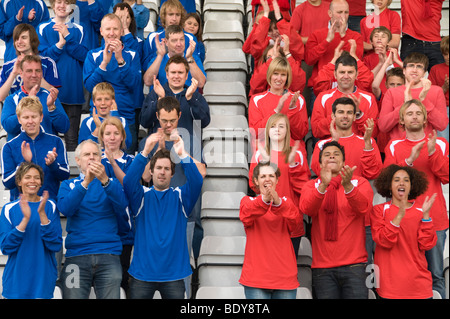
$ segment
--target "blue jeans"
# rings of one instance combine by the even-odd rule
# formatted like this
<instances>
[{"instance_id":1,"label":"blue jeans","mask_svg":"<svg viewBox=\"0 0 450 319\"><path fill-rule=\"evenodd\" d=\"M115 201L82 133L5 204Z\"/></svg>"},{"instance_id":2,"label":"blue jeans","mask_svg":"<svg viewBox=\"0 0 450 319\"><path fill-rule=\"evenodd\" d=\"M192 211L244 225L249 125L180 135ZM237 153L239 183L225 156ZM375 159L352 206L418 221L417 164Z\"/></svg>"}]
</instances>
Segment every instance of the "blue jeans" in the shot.
<instances>
[{"instance_id":1,"label":"blue jeans","mask_svg":"<svg viewBox=\"0 0 450 319\"><path fill-rule=\"evenodd\" d=\"M430 250L425 252L425 254L428 264L428 270L431 272L433 281L433 290L438 291L441 295L442 299L446 298L445 280L444 273L443 256L446 237L446 230L436 232L438 240L435 247Z\"/></svg>"},{"instance_id":2,"label":"blue jeans","mask_svg":"<svg viewBox=\"0 0 450 319\"><path fill-rule=\"evenodd\" d=\"M247 299L296 299L296 297L297 289L290 290L272 289L266 289L244 286L244 290L246 298Z\"/></svg>"},{"instance_id":3,"label":"blue jeans","mask_svg":"<svg viewBox=\"0 0 450 319\"><path fill-rule=\"evenodd\" d=\"M93 254L91 255L86 255L70 257L66 257L63 269L61 273L61 282L64 299L88 299L90 292L92 286L94 288L97 299L120 299L120 288L122 277L122 269L120 261L120 256L108 254Z\"/></svg>"},{"instance_id":4,"label":"blue jeans","mask_svg":"<svg viewBox=\"0 0 450 319\"><path fill-rule=\"evenodd\" d=\"M164 282L148 282L139 280L135 278L130 275L129 286L129 295L128 295L130 299L153 299L155 291L157 290L160 292L162 299L184 299L185 287L184 280L180 280Z\"/></svg>"},{"instance_id":5,"label":"blue jeans","mask_svg":"<svg viewBox=\"0 0 450 319\"><path fill-rule=\"evenodd\" d=\"M313 290L318 300L319 299L368 299L368 289L366 286L366 279L368 275L365 271L366 265L362 263L360 264L356 264L345 266L330 268L316 268L312 269L312 278Z\"/></svg>"}]
</instances>

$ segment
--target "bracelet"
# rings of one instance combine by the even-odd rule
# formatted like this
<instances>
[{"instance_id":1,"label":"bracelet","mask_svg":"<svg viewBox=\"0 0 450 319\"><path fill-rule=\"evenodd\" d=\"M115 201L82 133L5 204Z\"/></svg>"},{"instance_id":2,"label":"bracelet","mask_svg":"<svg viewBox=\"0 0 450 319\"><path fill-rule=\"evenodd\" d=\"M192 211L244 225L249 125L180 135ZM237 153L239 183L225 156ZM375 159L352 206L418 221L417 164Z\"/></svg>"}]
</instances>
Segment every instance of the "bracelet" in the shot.
<instances>
[{"instance_id":1,"label":"bracelet","mask_svg":"<svg viewBox=\"0 0 450 319\"><path fill-rule=\"evenodd\" d=\"M290 52L286 54L285 57L288 58L292 56L292 54Z\"/></svg>"},{"instance_id":2,"label":"bracelet","mask_svg":"<svg viewBox=\"0 0 450 319\"><path fill-rule=\"evenodd\" d=\"M110 183L110 179L108 178L107 182L104 184L102 183L103 188L106 188Z\"/></svg>"},{"instance_id":3,"label":"bracelet","mask_svg":"<svg viewBox=\"0 0 450 319\"><path fill-rule=\"evenodd\" d=\"M431 217L427 219L422 219L423 222L428 222L432 221Z\"/></svg>"}]
</instances>

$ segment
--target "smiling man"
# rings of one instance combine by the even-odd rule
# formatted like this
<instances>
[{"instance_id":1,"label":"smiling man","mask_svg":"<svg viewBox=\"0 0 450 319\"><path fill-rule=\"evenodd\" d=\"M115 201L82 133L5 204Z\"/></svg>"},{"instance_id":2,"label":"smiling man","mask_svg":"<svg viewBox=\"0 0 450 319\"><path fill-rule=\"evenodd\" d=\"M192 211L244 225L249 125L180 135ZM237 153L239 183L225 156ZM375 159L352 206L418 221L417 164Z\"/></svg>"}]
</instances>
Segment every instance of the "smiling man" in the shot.
<instances>
[{"instance_id":1,"label":"smiling man","mask_svg":"<svg viewBox=\"0 0 450 319\"><path fill-rule=\"evenodd\" d=\"M2 170L3 168L2 181L6 188L10 190L10 200L18 199L19 193L15 183L15 177L17 169L22 162L32 162L42 167L44 172L44 176L43 186L38 194L41 195L44 190L48 190L50 199L55 199L59 188L60 182L68 178L70 173L65 146L59 137L45 132L41 126L41 123L44 117L42 104L37 97L24 97L19 103L17 107L17 117L21 127L21 132L17 137L6 143L2 150Z\"/></svg>"},{"instance_id":2,"label":"smiling man","mask_svg":"<svg viewBox=\"0 0 450 319\"><path fill-rule=\"evenodd\" d=\"M377 123L378 113L378 108L376 100L372 93L364 91L357 87L355 83L358 73L358 68L356 59L349 55L342 55L336 60L334 76L337 82L337 87L323 92L318 95L315 101L311 117L311 127L314 137L321 139L330 137L330 125L332 118L332 105L335 100L341 97L349 97L355 100L356 109L355 114L355 119L353 123L353 132L363 137L365 130L364 126L368 119L373 119L374 125L372 135L375 139L378 133Z\"/></svg>"},{"instance_id":3,"label":"smiling man","mask_svg":"<svg viewBox=\"0 0 450 319\"><path fill-rule=\"evenodd\" d=\"M435 129L431 133L427 133L426 128L429 124L428 113L426 107L420 100L412 99L403 104L399 111L399 122L405 131L406 139L392 139L385 149L386 158L384 164L385 167L394 164L404 166L408 165L425 173L429 182L427 191L416 199L416 204L420 207L427 196L431 197L434 193L438 193L430 214L438 237L438 241L435 247L426 252L428 267L432 274L433 280L433 289L439 292L444 299L445 297L445 284L443 270L443 253L446 235L445 233L449 226L449 223L446 206L441 184L449 184L449 145L446 139L437 137Z\"/></svg>"},{"instance_id":4,"label":"smiling man","mask_svg":"<svg viewBox=\"0 0 450 319\"><path fill-rule=\"evenodd\" d=\"M356 167L345 166L345 154L344 149L336 140L324 144L319 156L321 170L319 177L306 183L303 187L299 207L302 212L312 217L312 226L311 233L314 258L312 263L313 275L313 284L318 299L368 299L368 290L365 283L367 275L365 271L367 259L367 254L365 246L365 215L372 211L373 192L368 180L353 174Z\"/></svg>"},{"instance_id":5,"label":"smiling man","mask_svg":"<svg viewBox=\"0 0 450 319\"><path fill-rule=\"evenodd\" d=\"M206 72L204 71L203 64L198 54L195 54L196 43L193 39L188 43L186 43L184 31L182 27L178 25L169 25L165 31L166 37L160 41L158 36L156 36L155 43L157 49L157 53L152 60L142 66L147 69L144 75L144 83L149 86L154 85L154 76L158 79L161 84L165 84L168 80L167 75L166 64L171 57L178 55L183 57L187 60L189 69L187 79L185 80L187 85L191 86L191 79L196 79L198 87L202 88L206 81Z\"/></svg>"},{"instance_id":6,"label":"smiling man","mask_svg":"<svg viewBox=\"0 0 450 319\"><path fill-rule=\"evenodd\" d=\"M107 82L113 86L115 93L115 100L117 104L117 109L120 116L126 119L132 138L132 142L131 147L126 151L133 154L137 148L137 139L135 117L135 98L132 94L140 84L141 72L141 66L137 52L125 48L120 40L123 33L122 23L119 17L114 14L106 14L102 20L100 30L104 43L101 47L88 52L84 65L83 72L83 78L86 89L91 92L98 83Z\"/></svg>"}]
</instances>

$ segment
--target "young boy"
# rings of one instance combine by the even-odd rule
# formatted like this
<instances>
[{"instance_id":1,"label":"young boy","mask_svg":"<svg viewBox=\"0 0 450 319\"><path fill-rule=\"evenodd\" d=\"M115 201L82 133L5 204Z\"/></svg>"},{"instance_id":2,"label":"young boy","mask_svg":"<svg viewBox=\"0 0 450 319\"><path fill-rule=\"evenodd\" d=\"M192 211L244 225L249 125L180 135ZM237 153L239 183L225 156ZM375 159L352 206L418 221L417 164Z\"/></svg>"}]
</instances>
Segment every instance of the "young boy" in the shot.
<instances>
[{"instance_id":1,"label":"young boy","mask_svg":"<svg viewBox=\"0 0 450 319\"><path fill-rule=\"evenodd\" d=\"M447 117L449 114L449 36L447 36L442 39L440 46L441 52L444 58L445 63L438 64L432 67L429 75L429 79L433 85L441 86L444 92L446 102L447 110ZM446 138L449 142L449 125L447 125L446 129L438 132L438 136Z\"/></svg>"},{"instance_id":2,"label":"young boy","mask_svg":"<svg viewBox=\"0 0 450 319\"><path fill-rule=\"evenodd\" d=\"M13 33L13 42L17 57L3 65L0 75L0 101L4 101L9 94L12 94L19 90L23 83L20 73L20 63L25 55L39 55L39 39L35 29L32 25L24 23L15 26ZM61 85L57 68L56 62L52 59L48 57L40 56L42 64L43 78L41 84L42 87L48 90L54 87L59 88Z\"/></svg>"},{"instance_id":3,"label":"young boy","mask_svg":"<svg viewBox=\"0 0 450 319\"><path fill-rule=\"evenodd\" d=\"M106 82L101 82L94 87L92 94L92 99L94 106L92 112L92 116L85 118L81 124L78 139L78 144L85 140L90 139L98 143L98 132L104 119L110 116L117 116L121 121L126 133L126 139L125 143L128 148L131 145L132 139L128 126L127 127L125 118L119 116L115 99L115 94L113 86Z\"/></svg>"},{"instance_id":4,"label":"young boy","mask_svg":"<svg viewBox=\"0 0 450 319\"><path fill-rule=\"evenodd\" d=\"M392 37L389 41L389 48L398 48L399 46L401 34L401 21L399 13L388 8L392 1L393 0L371 0L374 6L375 10L371 14L364 18L360 21L360 25L361 35L363 39L364 43L364 51L372 51L374 47L371 40L371 34L374 28L382 26L386 27L392 33Z\"/></svg>"},{"instance_id":5,"label":"young boy","mask_svg":"<svg viewBox=\"0 0 450 319\"><path fill-rule=\"evenodd\" d=\"M86 57L88 50L84 43L84 34L83 27L76 23L70 21L71 14L76 2L75 0L50 0L51 7L55 14L54 18L39 25L38 32L40 42L39 49L43 54L53 58L56 62L61 75L61 80L62 86L59 93L59 97L64 108L70 120L70 127L65 136L65 140L68 151L74 151L77 145L79 127L82 109L82 105L84 102L84 91L82 83L83 77L83 63Z\"/></svg>"}]
</instances>

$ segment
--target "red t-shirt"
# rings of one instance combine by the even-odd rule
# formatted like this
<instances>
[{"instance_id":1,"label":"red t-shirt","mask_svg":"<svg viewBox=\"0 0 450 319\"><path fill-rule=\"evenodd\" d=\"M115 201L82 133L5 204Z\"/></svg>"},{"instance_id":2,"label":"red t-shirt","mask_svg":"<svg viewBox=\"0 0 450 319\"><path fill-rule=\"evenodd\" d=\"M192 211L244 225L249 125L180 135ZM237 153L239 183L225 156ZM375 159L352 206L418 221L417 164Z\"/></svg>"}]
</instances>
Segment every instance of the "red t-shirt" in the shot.
<instances>
[{"instance_id":1,"label":"red t-shirt","mask_svg":"<svg viewBox=\"0 0 450 319\"><path fill-rule=\"evenodd\" d=\"M354 16L366 16L366 0L347 0L347 2L349 6L349 15Z\"/></svg>"},{"instance_id":2,"label":"red t-shirt","mask_svg":"<svg viewBox=\"0 0 450 319\"><path fill-rule=\"evenodd\" d=\"M432 278L425 256L425 251L434 247L437 241L437 237L433 227L433 222L422 222L423 212L417 202L408 208L399 226L392 224L392 220L398 213L398 207L389 202L374 206L371 216L372 236L376 244L374 256L374 263L378 266L379 272L376 276L379 281L378 293L381 297L391 299L424 299L433 297L432 286Z\"/></svg>"},{"instance_id":3,"label":"red t-shirt","mask_svg":"<svg viewBox=\"0 0 450 319\"><path fill-rule=\"evenodd\" d=\"M430 71L428 79L432 82L433 85L436 85L442 87L444 84L445 80L445 76L446 74L448 78L449 76L449 66L444 63L440 64L438 64L433 66ZM448 108L449 105L449 89L445 94L446 104Z\"/></svg>"},{"instance_id":4,"label":"red t-shirt","mask_svg":"<svg viewBox=\"0 0 450 319\"><path fill-rule=\"evenodd\" d=\"M239 282L243 285L251 287L267 289L280 289L289 290L296 289L299 285L297 277L297 264L296 255L291 240L291 231L297 228L302 221L298 210L289 198L283 197L280 205L276 206L270 203L266 203L262 200L262 196L252 197L246 196L241 200L240 207L240 218L243 223L246 234L246 240L245 255L241 275Z\"/></svg>"},{"instance_id":5,"label":"red t-shirt","mask_svg":"<svg viewBox=\"0 0 450 319\"><path fill-rule=\"evenodd\" d=\"M442 7L444 0L401 0L402 31L402 32L407 34L416 39L427 41L436 42L441 41L441 37L440 33L441 29L440 21L442 16ZM425 17L426 12L431 12L431 17Z\"/></svg>"},{"instance_id":6,"label":"red t-shirt","mask_svg":"<svg viewBox=\"0 0 450 319\"><path fill-rule=\"evenodd\" d=\"M337 267L367 262L367 252L365 246L365 214L370 214L372 210L373 192L371 185L367 180L361 177L353 176L352 181L354 188L346 195L342 185L339 186L337 197L338 215L337 241L329 241L325 240L326 221L326 213L322 206L324 200L327 193L323 194L317 190L321 182L319 178L309 181L304 185L300 199L300 211L312 217L312 227L311 231L312 245L312 268L328 268Z\"/></svg>"},{"instance_id":7,"label":"red t-shirt","mask_svg":"<svg viewBox=\"0 0 450 319\"><path fill-rule=\"evenodd\" d=\"M297 6L294 11L290 22L294 29L303 37L308 37L314 30L322 28L326 28L330 19L328 13L330 2L331 1L323 0L319 6L315 6L311 5L308 1L306 1Z\"/></svg>"},{"instance_id":8,"label":"red t-shirt","mask_svg":"<svg viewBox=\"0 0 450 319\"><path fill-rule=\"evenodd\" d=\"M380 130L389 134L390 139L400 139L405 138L406 135L404 130L399 125L399 111L404 102L404 96L405 86L403 85L397 87L388 89L384 95L378 121L378 126ZM425 99L421 102L425 105L427 112L427 124L425 128L426 135L432 132L433 129L440 131L444 130L448 124L449 120L446 112L445 97L442 88L434 85L432 85ZM417 100L423 88L411 89L411 97Z\"/></svg>"},{"instance_id":9,"label":"red t-shirt","mask_svg":"<svg viewBox=\"0 0 450 319\"><path fill-rule=\"evenodd\" d=\"M330 137L330 132L329 128L331 123L332 105L335 100L341 97L349 95L344 94L336 88L320 93L315 100L311 118L311 129L314 137L321 139ZM378 113L378 108L376 100L372 93L366 92L357 88L353 93L357 98L361 97L361 102L359 106L360 110L364 113L357 119L353 122L353 132L360 136L364 136L365 129L364 126L367 119L372 118L375 123L374 130L372 136L376 138L378 131L377 125Z\"/></svg>"},{"instance_id":10,"label":"red t-shirt","mask_svg":"<svg viewBox=\"0 0 450 319\"><path fill-rule=\"evenodd\" d=\"M401 19L399 13L390 9L386 9L378 15L372 13L368 16L364 18L360 21L360 30L364 42L371 43L370 38L371 33L373 29L382 26L384 26L390 30L392 34L396 34L401 35Z\"/></svg>"},{"instance_id":11,"label":"red t-shirt","mask_svg":"<svg viewBox=\"0 0 450 319\"><path fill-rule=\"evenodd\" d=\"M431 197L434 193L438 193L429 215L433 220L435 230L446 230L449 226L449 220L447 214L446 203L444 198L441 184L448 184L449 180L449 143L443 138L437 138L436 143L436 151L429 157L427 147L428 137L423 137L425 138L415 141L404 139L391 140L385 149L385 155L384 166L386 167L391 164L395 164L403 166L407 165L405 161L410 155L412 147L425 140L427 140L421 151L419 156L414 162L412 167L424 172L426 175L429 183L427 191L415 200L420 208L427 195Z\"/></svg>"}]
</instances>

